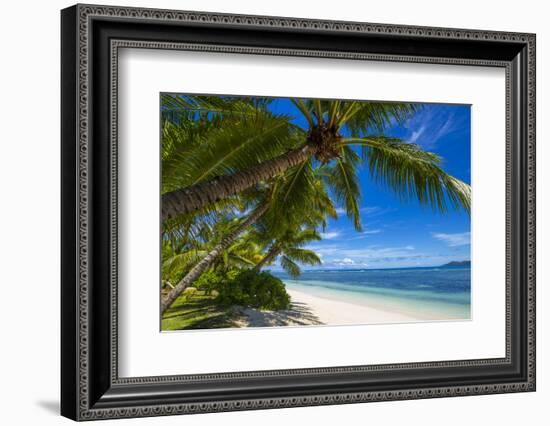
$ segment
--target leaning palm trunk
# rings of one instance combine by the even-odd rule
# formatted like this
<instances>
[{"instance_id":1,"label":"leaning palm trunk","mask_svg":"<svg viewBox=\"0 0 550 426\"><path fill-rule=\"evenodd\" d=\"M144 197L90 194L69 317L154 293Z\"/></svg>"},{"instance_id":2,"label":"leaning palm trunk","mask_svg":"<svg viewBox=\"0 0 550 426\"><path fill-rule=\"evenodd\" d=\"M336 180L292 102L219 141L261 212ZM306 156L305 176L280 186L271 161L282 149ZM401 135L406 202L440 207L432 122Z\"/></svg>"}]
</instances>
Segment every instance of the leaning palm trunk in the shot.
<instances>
[{"instance_id":1,"label":"leaning palm trunk","mask_svg":"<svg viewBox=\"0 0 550 426\"><path fill-rule=\"evenodd\" d=\"M230 175L222 176L184 188L169 192L162 196L162 220L164 221L182 214L190 213L223 199L241 192L265 180L281 174L292 167L307 160L316 150L314 146L308 144L286 153L245 170Z\"/></svg>"},{"instance_id":2,"label":"leaning palm trunk","mask_svg":"<svg viewBox=\"0 0 550 426\"><path fill-rule=\"evenodd\" d=\"M256 265L254 268L255 271L259 272L264 266L268 264L274 259L275 259L280 252L280 248L279 247L275 245L269 251Z\"/></svg>"},{"instance_id":3,"label":"leaning palm trunk","mask_svg":"<svg viewBox=\"0 0 550 426\"><path fill-rule=\"evenodd\" d=\"M208 253L208 255L195 265L184 277L167 295L161 302L161 315L165 312L185 289L193 283L210 267L217 257L233 243L247 228L253 224L267 211L269 204L265 203L259 207L241 224L231 233L226 237Z\"/></svg>"}]
</instances>

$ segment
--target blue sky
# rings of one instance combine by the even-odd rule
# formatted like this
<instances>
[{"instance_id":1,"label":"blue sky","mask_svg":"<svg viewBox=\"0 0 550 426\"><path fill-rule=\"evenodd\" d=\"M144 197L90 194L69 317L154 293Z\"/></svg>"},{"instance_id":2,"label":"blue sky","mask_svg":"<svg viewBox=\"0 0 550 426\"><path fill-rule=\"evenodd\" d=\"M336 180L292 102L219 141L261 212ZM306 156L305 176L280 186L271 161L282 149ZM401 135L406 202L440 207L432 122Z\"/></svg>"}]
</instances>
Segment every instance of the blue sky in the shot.
<instances>
[{"instance_id":1,"label":"blue sky","mask_svg":"<svg viewBox=\"0 0 550 426\"><path fill-rule=\"evenodd\" d=\"M322 268L332 269L349 268L391 268L441 265L453 260L470 260L470 218L464 211L452 211L442 214L421 206L416 201L402 202L394 194L372 180L366 167L362 167L359 174L363 196L360 201L363 228L363 232L357 232L343 210L338 208L339 218L335 220L330 219L321 241L310 244L308 248L315 250L323 259ZM416 144L442 157L444 171L470 184L470 105L425 104L417 113L402 125L396 125L386 130L386 134ZM269 106L272 110L294 116L299 115L287 99L277 99ZM300 117L294 121L305 127L306 123ZM278 265L273 269L280 269Z\"/></svg>"}]
</instances>

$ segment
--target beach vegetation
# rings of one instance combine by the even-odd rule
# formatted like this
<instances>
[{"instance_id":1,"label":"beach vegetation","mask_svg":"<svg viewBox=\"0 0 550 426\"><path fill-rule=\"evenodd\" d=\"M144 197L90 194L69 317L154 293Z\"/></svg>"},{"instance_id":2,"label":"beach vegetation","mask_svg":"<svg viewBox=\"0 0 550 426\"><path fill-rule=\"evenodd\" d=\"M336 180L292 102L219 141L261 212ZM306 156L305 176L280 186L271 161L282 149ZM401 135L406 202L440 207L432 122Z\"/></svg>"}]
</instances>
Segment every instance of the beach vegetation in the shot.
<instances>
[{"instance_id":1,"label":"beach vegetation","mask_svg":"<svg viewBox=\"0 0 550 426\"><path fill-rule=\"evenodd\" d=\"M261 272L251 269L245 269L238 272L232 279L224 281L218 288L219 293L218 300L221 304L228 305L238 305L260 309L273 310L287 309L290 305L290 297L286 291L284 284L280 279L265 271Z\"/></svg>"}]
</instances>

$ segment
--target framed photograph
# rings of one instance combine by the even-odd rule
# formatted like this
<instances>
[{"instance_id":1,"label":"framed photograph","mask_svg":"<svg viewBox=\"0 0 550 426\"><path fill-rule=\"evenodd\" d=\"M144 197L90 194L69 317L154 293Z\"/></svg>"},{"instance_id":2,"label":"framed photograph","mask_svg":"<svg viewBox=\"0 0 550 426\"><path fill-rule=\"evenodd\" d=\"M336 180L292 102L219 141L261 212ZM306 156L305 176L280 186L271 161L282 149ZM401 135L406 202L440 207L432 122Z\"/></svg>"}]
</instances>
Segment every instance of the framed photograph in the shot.
<instances>
[{"instance_id":1,"label":"framed photograph","mask_svg":"<svg viewBox=\"0 0 550 426\"><path fill-rule=\"evenodd\" d=\"M535 391L535 35L502 32L84 5L77 5L61 11L62 87L62 342L61 413L74 420L84 420Z\"/></svg>"}]
</instances>

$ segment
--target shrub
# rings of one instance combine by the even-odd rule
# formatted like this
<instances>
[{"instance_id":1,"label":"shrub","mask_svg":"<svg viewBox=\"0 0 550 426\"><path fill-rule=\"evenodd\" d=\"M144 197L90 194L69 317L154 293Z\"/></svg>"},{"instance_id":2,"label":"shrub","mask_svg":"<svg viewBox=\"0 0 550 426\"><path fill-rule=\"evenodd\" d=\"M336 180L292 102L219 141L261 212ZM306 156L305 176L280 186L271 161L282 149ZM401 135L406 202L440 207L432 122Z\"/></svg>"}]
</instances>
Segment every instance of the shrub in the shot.
<instances>
[{"instance_id":1,"label":"shrub","mask_svg":"<svg viewBox=\"0 0 550 426\"><path fill-rule=\"evenodd\" d=\"M287 309L290 305L290 297L286 291L283 282L268 272L257 272L252 269L239 271L233 278L226 281L218 288L220 302L226 304L235 304L257 308L271 310Z\"/></svg>"},{"instance_id":2,"label":"shrub","mask_svg":"<svg viewBox=\"0 0 550 426\"><path fill-rule=\"evenodd\" d=\"M225 273L218 272L213 269L202 274L198 280L194 284L197 289L204 291L208 296L214 291L219 291L224 284L225 283L235 277L237 271L232 271Z\"/></svg>"}]
</instances>

